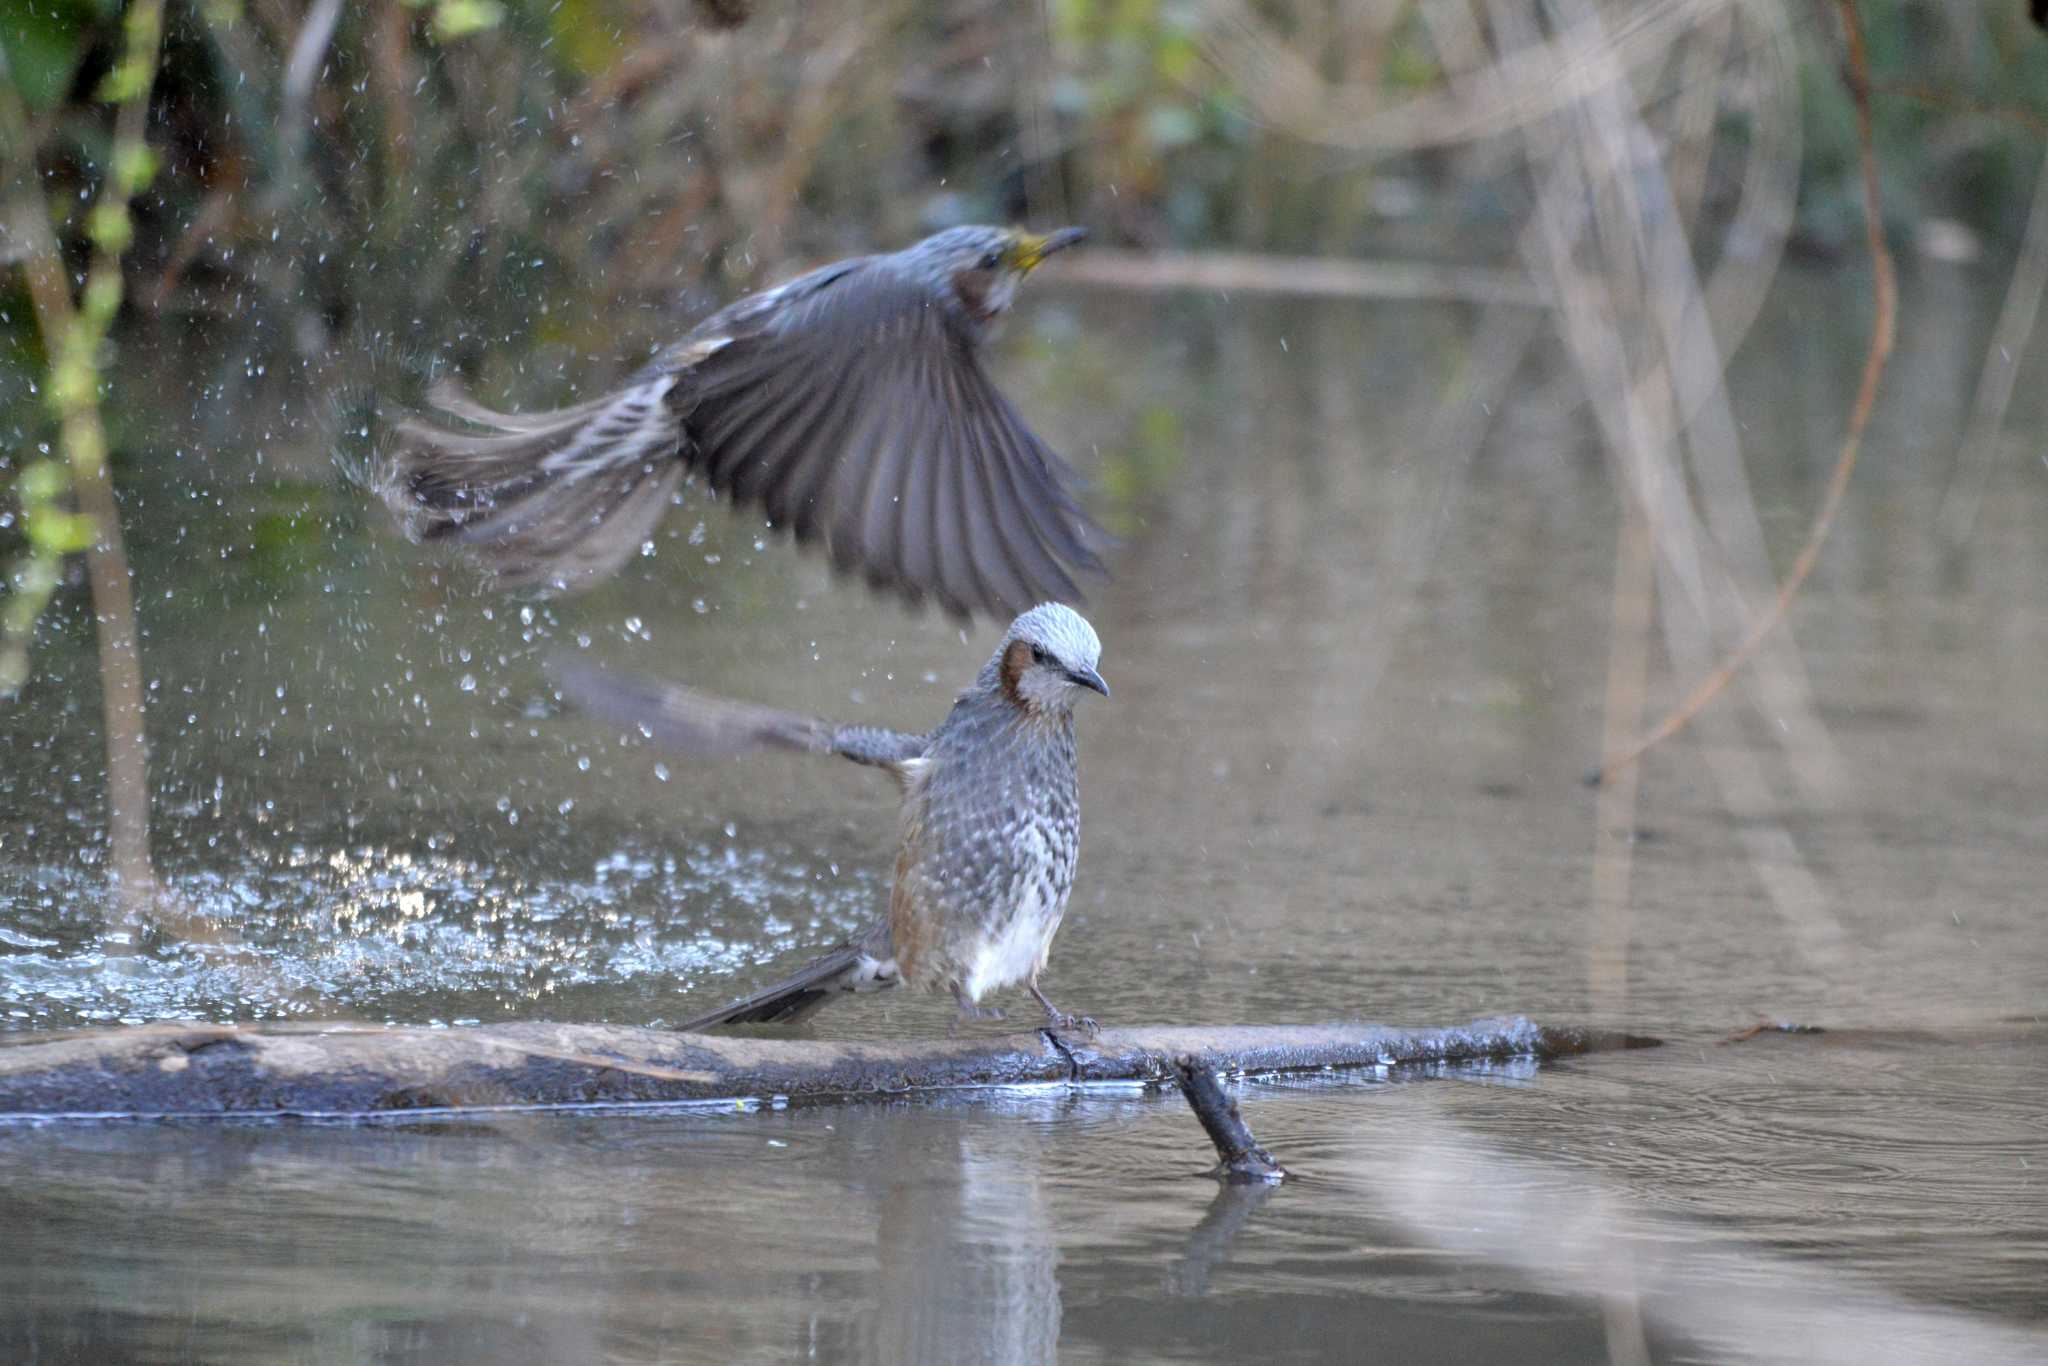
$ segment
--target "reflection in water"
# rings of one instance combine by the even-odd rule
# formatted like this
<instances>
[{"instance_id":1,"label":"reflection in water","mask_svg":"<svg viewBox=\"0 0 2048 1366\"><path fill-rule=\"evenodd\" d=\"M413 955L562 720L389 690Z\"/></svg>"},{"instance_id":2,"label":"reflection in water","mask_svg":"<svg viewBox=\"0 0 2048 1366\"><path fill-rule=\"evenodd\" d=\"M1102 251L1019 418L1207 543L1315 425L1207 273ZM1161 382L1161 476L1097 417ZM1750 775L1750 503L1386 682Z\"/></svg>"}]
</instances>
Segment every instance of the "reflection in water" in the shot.
<instances>
[{"instance_id":1,"label":"reflection in water","mask_svg":"<svg viewBox=\"0 0 2048 1366\"><path fill-rule=\"evenodd\" d=\"M1591 1298L1619 1296L1655 1330L1692 1340L1714 1360L1810 1366L1877 1366L1882 1363L1960 1361L1985 1366L2048 1360L2048 1332L2022 1330L1986 1319L1904 1300L1847 1277L1715 1237L1711 1227L1632 1211L1615 1187L1567 1170L1514 1161L1453 1131L1420 1126L1403 1147L1376 1160L1368 1178L1387 1195L1390 1210L1426 1238L1458 1252L1496 1260L1552 1291Z\"/></svg>"},{"instance_id":2,"label":"reflection in water","mask_svg":"<svg viewBox=\"0 0 2048 1366\"><path fill-rule=\"evenodd\" d=\"M1250 1220L1278 1188L1277 1183L1222 1181L1203 1218L1189 1235L1185 1257L1170 1273L1166 1284L1172 1294L1198 1298L1208 1293L1212 1272L1228 1259L1232 1243Z\"/></svg>"},{"instance_id":3,"label":"reflection in water","mask_svg":"<svg viewBox=\"0 0 2048 1366\"><path fill-rule=\"evenodd\" d=\"M880 1178L876 1218L877 1294L868 1359L877 1362L945 1361L1019 1363L1023 1366L1057 1361L1061 1319L1057 1231L1042 1191L1042 1155L1035 1150L1046 1135L1035 1125L907 1125Z\"/></svg>"},{"instance_id":4,"label":"reflection in water","mask_svg":"<svg viewBox=\"0 0 2048 1366\"><path fill-rule=\"evenodd\" d=\"M1922 1342L1935 1331L1999 1361L2037 1340L2009 1321L2041 1319L2037 1265L2048 1234L2032 1173L2048 1168L2038 1093L2000 1097L2005 1080L2042 1064L2038 1027L1957 1037L1776 1040L1722 1049L1704 1041L1503 1075L1444 1068L1437 1077L1240 1088L1251 1123L1300 1178L1279 1187L1215 1187L1206 1140L1178 1097L1027 1092L717 1116L507 1117L382 1127L215 1125L0 1127L0 1225L17 1235L0 1243L0 1360L157 1360L544 1364L576 1361L1355 1360L1362 1342L1391 1360L1480 1362L1600 1359L1606 1339L1597 1298L1614 1293L1616 1260L1630 1267L1654 1359L1768 1359L1793 1313L1845 1344ZM1821 1313L1837 1294L1867 1327Z\"/></svg>"}]
</instances>

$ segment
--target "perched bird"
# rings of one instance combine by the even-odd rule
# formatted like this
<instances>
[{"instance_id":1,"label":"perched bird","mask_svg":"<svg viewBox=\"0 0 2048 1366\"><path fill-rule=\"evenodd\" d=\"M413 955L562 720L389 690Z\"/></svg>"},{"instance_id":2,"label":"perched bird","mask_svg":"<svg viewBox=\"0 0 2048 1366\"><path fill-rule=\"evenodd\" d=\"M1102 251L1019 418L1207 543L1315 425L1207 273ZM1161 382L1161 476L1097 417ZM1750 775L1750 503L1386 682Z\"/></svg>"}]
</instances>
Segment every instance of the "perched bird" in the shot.
<instances>
[{"instance_id":1,"label":"perched bird","mask_svg":"<svg viewBox=\"0 0 2048 1366\"><path fill-rule=\"evenodd\" d=\"M888 917L783 981L679 1027L694 1031L722 1024L800 1020L837 993L868 991L898 983L951 992L962 1020L1003 1017L978 1003L989 992L1023 983L1057 1028L1095 1029L1094 1020L1060 1012L1037 985L1072 887L1081 829L1073 709L1083 691L1110 692L1097 670L1100 643L1088 622L1070 608L1048 602L1015 618L994 654L938 727L927 736L843 725L650 681L623 678L579 661L554 667L562 694L608 720L641 728L666 747L697 756L726 756L770 747L837 756L888 770L902 789L900 832Z\"/></svg>"},{"instance_id":2,"label":"perched bird","mask_svg":"<svg viewBox=\"0 0 2048 1366\"><path fill-rule=\"evenodd\" d=\"M807 543L824 542L838 571L861 571L872 587L938 603L954 615L1008 615L1042 599L1080 600L1074 571L1099 571L1106 537L1075 501L1068 466L1033 433L984 371L980 353L1028 272L1085 234L1075 227L1040 236L1000 227L955 227L899 252L843 260L732 304L662 351L614 393L558 411L508 415L480 406L449 385L435 388L432 402L464 429L414 417L399 423L379 491L415 540L446 540L467 548L503 586L585 587L614 573L645 543L688 471Z\"/></svg>"}]
</instances>

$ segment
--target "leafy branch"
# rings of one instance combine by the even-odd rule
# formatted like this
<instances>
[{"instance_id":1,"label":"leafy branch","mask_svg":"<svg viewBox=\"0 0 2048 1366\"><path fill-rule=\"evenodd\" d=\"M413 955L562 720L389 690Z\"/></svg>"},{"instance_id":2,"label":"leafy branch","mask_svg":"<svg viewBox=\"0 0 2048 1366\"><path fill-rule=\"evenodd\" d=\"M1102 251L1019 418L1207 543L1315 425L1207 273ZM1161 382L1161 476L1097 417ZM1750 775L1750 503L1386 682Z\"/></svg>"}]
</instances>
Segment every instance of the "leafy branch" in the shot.
<instances>
[{"instance_id":1,"label":"leafy branch","mask_svg":"<svg viewBox=\"0 0 2048 1366\"><path fill-rule=\"evenodd\" d=\"M111 330L123 297L122 259L133 237L132 201L156 175L156 159L144 137L161 48L163 0L135 0L124 14L122 52L99 86L98 97L115 107L115 133L105 178L86 224L92 255L81 293L75 300L38 178L35 141L24 104L11 72L0 86L0 134L7 144L7 175L18 196L12 215L26 245L20 261L48 363L44 397L58 425L60 457L26 461L16 481L28 547L10 575L11 591L0 633L0 694L12 694L26 682L33 632L59 580L64 555L85 552L95 611L108 759L107 786L113 874L125 908L133 914L154 901L156 886L149 850L149 806L143 694L132 589L108 464L108 443L99 405Z\"/></svg>"}]
</instances>

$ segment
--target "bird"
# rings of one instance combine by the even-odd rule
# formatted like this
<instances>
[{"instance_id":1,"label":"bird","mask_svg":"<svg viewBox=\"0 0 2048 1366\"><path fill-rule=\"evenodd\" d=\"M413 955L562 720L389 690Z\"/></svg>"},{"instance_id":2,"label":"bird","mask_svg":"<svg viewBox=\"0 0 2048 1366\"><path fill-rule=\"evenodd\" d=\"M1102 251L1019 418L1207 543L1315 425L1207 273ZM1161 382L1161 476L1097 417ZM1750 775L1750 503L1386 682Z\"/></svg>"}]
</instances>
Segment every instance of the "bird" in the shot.
<instances>
[{"instance_id":1,"label":"bird","mask_svg":"<svg viewBox=\"0 0 2048 1366\"><path fill-rule=\"evenodd\" d=\"M1078 504L1072 469L1032 430L983 369L982 352L1028 273L1087 235L1078 227L1037 235L1011 228L963 226L936 233L901 251L842 260L730 304L663 349L615 391L568 408L523 414L492 411L447 382L428 391L445 421L410 414L396 423L376 489L413 541L450 542L466 550L498 587L579 590L609 578L642 548L690 472L736 504L757 508L801 545L824 544L834 568L918 605L933 600L952 616L1006 618L1041 600L1083 601L1076 574L1100 574L1108 536Z\"/></svg>"},{"instance_id":2,"label":"bird","mask_svg":"<svg viewBox=\"0 0 2048 1366\"><path fill-rule=\"evenodd\" d=\"M612 672L580 659L552 661L550 671L563 697L600 718L639 729L666 748L704 759L777 749L832 756L885 770L902 793L898 837L888 914L772 986L676 1026L689 1033L728 1024L788 1022L804 1018L836 996L902 985L949 993L958 1007L955 1023L1004 1017L1000 1009L979 1004L991 992L1023 984L1054 1029L1096 1032L1095 1020L1058 1009L1038 985L1072 888L1079 848L1080 812L1074 708L1086 692L1110 695L1099 666L1100 640L1081 614L1062 604L1045 602L1015 617L994 653L937 727L926 735L845 724L700 692L686 686Z\"/></svg>"}]
</instances>

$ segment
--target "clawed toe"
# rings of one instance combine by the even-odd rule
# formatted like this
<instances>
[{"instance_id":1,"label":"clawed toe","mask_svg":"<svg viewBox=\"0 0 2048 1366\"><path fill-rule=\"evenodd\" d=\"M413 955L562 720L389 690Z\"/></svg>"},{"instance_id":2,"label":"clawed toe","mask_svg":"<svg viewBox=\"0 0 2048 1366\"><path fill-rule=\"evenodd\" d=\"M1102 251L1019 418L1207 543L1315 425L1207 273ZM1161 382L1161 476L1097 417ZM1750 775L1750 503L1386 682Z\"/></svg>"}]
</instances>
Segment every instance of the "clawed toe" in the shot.
<instances>
[{"instance_id":1,"label":"clawed toe","mask_svg":"<svg viewBox=\"0 0 2048 1366\"><path fill-rule=\"evenodd\" d=\"M1079 1031L1092 1038L1099 1032L1099 1025L1092 1017L1072 1014L1059 1010L1034 982L1027 983L1027 989L1045 1011L1048 1029L1057 1030Z\"/></svg>"},{"instance_id":2,"label":"clawed toe","mask_svg":"<svg viewBox=\"0 0 2048 1366\"><path fill-rule=\"evenodd\" d=\"M1084 1015L1074 1015L1061 1012L1054 1012L1049 1019L1049 1027L1055 1030L1068 1030L1079 1031L1092 1039L1101 1031L1098 1022L1092 1017Z\"/></svg>"},{"instance_id":3,"label":"clawed toe","mask_svg":"<svg viewBox=\"0 0 2048 1366\"><path fill-rule=\"evenodd\" d=\"M1073 1014L1047 1007L1047 1027L1055 1031L1078 1031L1091 1038L1099 1033L1100 1026L1094 1017Z\"/></svg>"}]
</instances>

